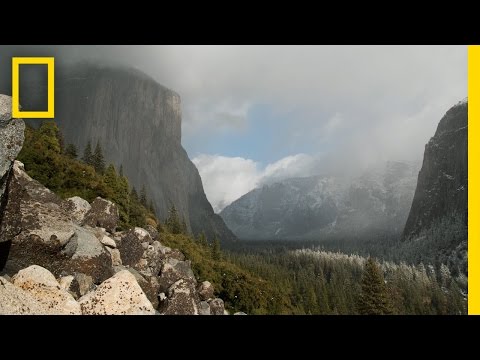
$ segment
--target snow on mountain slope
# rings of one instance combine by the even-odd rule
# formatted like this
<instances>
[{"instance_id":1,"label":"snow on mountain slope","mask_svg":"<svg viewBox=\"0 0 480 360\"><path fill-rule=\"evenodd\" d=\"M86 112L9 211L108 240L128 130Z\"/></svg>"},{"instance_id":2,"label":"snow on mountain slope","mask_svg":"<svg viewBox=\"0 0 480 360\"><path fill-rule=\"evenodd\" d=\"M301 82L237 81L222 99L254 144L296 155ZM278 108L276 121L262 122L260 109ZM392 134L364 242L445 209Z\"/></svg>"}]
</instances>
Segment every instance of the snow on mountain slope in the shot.
<instances>
[{"instance_id":1,"label":"snow on mountain slope","mask_svg":"<svg viewBox=\"0 0 480 360\"><path fill-rule=\"evenodd\" d=\"M350 179L345 177L333 176L317 176L302 178L292 178L258 188L248 193L224 209L220 214L230 229L241 239L310 239L335 235L355 236L367 233L391 232L399 234L402 230L409 212L415 190L420 163L388 162L381 167L369 169L361 176Z\"/></svg>"}]
</instances>

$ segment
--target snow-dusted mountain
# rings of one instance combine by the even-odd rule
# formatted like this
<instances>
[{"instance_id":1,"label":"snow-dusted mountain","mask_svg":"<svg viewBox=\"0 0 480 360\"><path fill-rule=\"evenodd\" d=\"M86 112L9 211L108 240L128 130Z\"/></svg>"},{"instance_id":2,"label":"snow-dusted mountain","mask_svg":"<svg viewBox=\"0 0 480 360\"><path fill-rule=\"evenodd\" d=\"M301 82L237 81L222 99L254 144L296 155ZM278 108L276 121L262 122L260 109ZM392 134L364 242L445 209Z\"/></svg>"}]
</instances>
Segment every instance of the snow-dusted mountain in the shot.
<instances>
[{"instance_id":1,"label":"snow-dusted mountain","mask_svg":"<svg viewBox=\"0 0 480 360\"><path fill-rule=\"evenodd\" d=\"M380 167L370 169L360 176L352 178L336 176L318 176L302 178L292 178L258 188L248 193L225 208L220 214L229 228L241 239L259 240L288 239L315 239L338 235L352 237L368 234L401 233L409 213L416 185L420 162L388 162Z\"/></svg>"}]
</instances>

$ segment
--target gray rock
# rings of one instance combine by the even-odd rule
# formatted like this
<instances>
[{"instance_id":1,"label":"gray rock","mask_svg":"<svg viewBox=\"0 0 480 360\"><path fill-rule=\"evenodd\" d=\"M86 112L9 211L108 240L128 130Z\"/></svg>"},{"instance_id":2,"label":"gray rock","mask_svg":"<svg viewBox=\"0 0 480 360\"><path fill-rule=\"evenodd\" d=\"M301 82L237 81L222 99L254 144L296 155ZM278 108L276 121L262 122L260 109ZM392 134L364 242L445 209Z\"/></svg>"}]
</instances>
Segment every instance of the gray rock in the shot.
<instances>
[{"instance_id":1,"label":"gray rock","mask_svg":"<svg viewBox=\"0 0 480 360\"><path fill-rule=\"evenodd\" d=\"M157 230L154 226L150 225L147 225L145 228L145 229L149 234L152 240L153 241L157 240L159 234Z\"/></svg>"},{"instance_id":2,"label":"gray rock","mask_svg":"<svg viewBox=\"0 0 480 360\"><path fill-rule=\"evenodd\" d=\"M86 229L75 225L75 232L73 237L70 242L76 244L76 248L71 258L65 266L65 269L74 272L79 272L92 277L94 283L99 283L112 276L113 275L112 264L112 259L110 254L93 233Z\"/></svg>"},{"instance_id":3,"label":"gray rock","mask_svg":"<svg viewBox=\"0 0 480 360\"><path fill-rule=\"evenodd\" d=\"M11 173L13 162L23 146L25 125L22 119L12 119L11 108L11 98L8 96L0 94L0 223L1 223L5 207L7 206L7 196L6 192ZM10 241L6 237L0 236L0 242ZM3 268L3 262L0 256L0 269Z\"/></svg>"},{"instance_id":4,"label":"gray rock","mask_svg":"<svg viewBox=\"0 0 480 360\"><path fill-rule=\"evenodd\" d=\"M94 289L95 287L92 277L88 275L81 273L75 273L74 275L74 279L69 289L71 291L75 294L76 298L82 297Z\"/></svg>"},{"instance_id":5,"label":"gray rock","mask_svg":"<svg viewBox=\"0 0 480 360\"><path fill-rule=\"evenodd\" d=\"M34 265L22 270L11 279L14 285L28 292L43 306L48 309L51 309L51 314L66 314L77 315L81 313L80 306L71 294L60 286L53 274L43 267Z\"/></svg>"},{"instance_id":6,"label":"gray rock","mask_svg":"<svg viewBox=\"0 0 480 360\"><path fill-rule=\"evenodd\" d=\"M224 307L224 303L222 299L218 298L217 298L215 299L214 299L209 302L211 314L214 315L224 315L225 308Z\"/></svg>"},{"instance_id":7,"label":"gray rock","mask_svg":"<svg viewBox=\"0 0 480 360\"><path fill-rule=\"evenodd\" d=\"M152 243L153 241L148 231L144 229L139 227L135 227L133 230L134 232L137 236L141 243L147 242L147 245Z\"/></svg>"},{"instance_id":8,"label":"gray rock","mask_svg":"<svg viewBox=\"0 0 480 360\"><path fill-rule=\"evenodd\" d=\"M192 272L190 261L179 261L172 258L168 258L166 262L164 263L159 276L160 290L161 292L165 292L169 288L176 282L181 279L185 280L194 285L196 285L196 280L193 271Z\"/></svg>"},{"instance_id":9,"label":"gray rock","mask_svg":"<svg viewBox=\"0 0 480 360\"><path fill-rule=\"evenodd\" d=\"M110 253L112 262L112 266L115 266L122 265L121 255L119 250L118 249L114 249L107 247L106 248L109 253Z\"/></svg>"},{"instance_id":10,"label":"gray rock","mask_svg":"<svg viewBox=\"0 0 480 360\"><path fill-rule=\"evenodd\" d=\"M0 127L6 125L12 118L12 99L10 96L6 95L0 94Z\"/></svg>"},{"instance_id":11,"label":"gray rock","mask_svg":"<svg viewBox=\"0 0 480 360\"><path fill-rule=\"evenodd\" d=\"M181 279L176 282L169 288L167 296L168 296L167 304L163 310L163 314L168 315L197 315L198 313L199 300L196 296L195 289L192 283L188 281Z\"/></svg>"},{"instance_id":12,"label":"gray rock","mask_svg":"<svg viewBox=\"0 0 480 360\"><path fill-rule=\"evenodd\" d=\"M119 219L119 215L118 208L113 202L98 197L91 203L91 208L86 214L83 221L83 225L88 225L92 227L101 227L106 229L109 233L114 233L118 224Z\"/></svg>"},{"instance_id":13,"label":"gray rock","mask_svg":"<svg viewBox=\"0 0 480 360\"><path fill-rule=\"evenodd\" d=\"M185 256L180 250L176 249L172 249L168 254L168 257L171 258L175 259L179 261L183 261L185 260Z\"/></svg>"},{"instance_id":14,"label":"gray rock","mask_svg":"<svg viewBox=\"0 0 480 360\"><path fill-rule=\"evenodd\" d=\"M84 220L85 216L91 208L91 205L85 200L77 196L67 199L64 205L65 210L71 215L73 221L77 224L81 224Z\"/></svg>"},{"instance_id":15,"label":"gray rock","mask_svg":"<svg viewBox=\"0 0 480 360\"><path fill-rule=\"evenodd\" d=\"M211 315L210 310L210 306L206 301L202 301L199 303L199 307L198 311L199 315Z\"/></svg>"},{"instance_id":16,"label":"gray rock","mask_svg":"<svg viewBox=\"0 0 480 360\"><path fill-rule=\"evenodd\" d=\"M242 312L238 312L234 313L234 315L248 315L246 313Z\"/></svg>"},{"instance_id":17,"label":"gray rock","mask_svg":"<svg viewBox=\"0 0 480 360\"><path fill-rule=\"evenodd\" d=\"M198 286L197 291L199 295L200 299L206 301L214 298L214 288L212 284L208 281L204 281Z\"/></svg>"},{"instance_id":18,"label":"gray rock","mask_svg":"<svg viewBox=\"0 0 480 360\"><path fill-rule=\"evenodd\" d=\"M124 270L117 273L112 277L108 279L98 286L95 291L91 292L79 299L79 303L83 314L93 314L98 315L102 314L109 315L155 315L155 310L137 282L133 274L128 271Z\"/></svg>"},{"instance_id":19,"label":"gray rock","mask_svg":"<svg viewBox=\"0 0 480 360\"><path fill-rule=\"evenodd\" d=\"M123 264L126 265L133 266L137 264L143 256L144 250L138 237L133 230L115 234L115 240L118 248L120 252Z\"/></svg>"},{"instance_id":20,"label":"gray rock","mask_svg":"<svg viewBox=\"0 0 480 360\"><path fill-rule=\"evenodd\" d=\"M157 308L159 304L159 300L158 296L159 292L159 284L157 278L154 276L144 276L133 268L128 268L127 270L134 275L135 279L151 303L154 308Z\"/></svg>"}]
</instances>

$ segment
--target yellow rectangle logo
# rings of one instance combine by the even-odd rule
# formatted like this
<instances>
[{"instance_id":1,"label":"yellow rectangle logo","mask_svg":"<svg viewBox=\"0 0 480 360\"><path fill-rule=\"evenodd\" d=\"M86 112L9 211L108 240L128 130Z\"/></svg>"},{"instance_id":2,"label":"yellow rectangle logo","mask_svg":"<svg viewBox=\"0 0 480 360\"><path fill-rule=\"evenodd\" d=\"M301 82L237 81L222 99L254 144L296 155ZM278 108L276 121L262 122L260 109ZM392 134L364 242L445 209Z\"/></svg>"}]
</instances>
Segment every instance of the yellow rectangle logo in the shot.
<instances>
[{"instance_id":1,"label":"yellow rectangle logo","mask_svg":"<svg viewBox=\"0 0 480 360\"><path fill-rule=\"evenodd\" d=\"M54 118L54 57L12 57L12 116L15 118ZM48 89L48 104L47 111L20 111L19 97L20 93L19 78L19 71L20 65L47 65Z\"/></svg>"}]
</instances>

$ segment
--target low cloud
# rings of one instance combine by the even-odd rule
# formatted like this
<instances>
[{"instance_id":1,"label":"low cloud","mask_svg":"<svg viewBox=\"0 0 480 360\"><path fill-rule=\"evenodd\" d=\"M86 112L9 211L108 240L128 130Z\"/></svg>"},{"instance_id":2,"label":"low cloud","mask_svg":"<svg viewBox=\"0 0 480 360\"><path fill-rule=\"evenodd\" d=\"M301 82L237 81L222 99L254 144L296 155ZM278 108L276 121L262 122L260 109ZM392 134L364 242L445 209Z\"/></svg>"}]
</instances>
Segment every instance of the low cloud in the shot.
<instances>
[{"instance_id":1,"label":"low cloud","mask_svg":"<svg viewBox=\"0 0 480 360\"><path fill-rule=\"evenodd\" d=\"M205 192L214 209L217 213L237 199L250 191L263 184L269 183L287 178L298 176L305 176L314 175L315 173L317 159L311 156L304 154L299 154L288 156L266 166L252 160L239 157L227 157L219 155L210 155L202 154L192 159L193 163L197 166L203 183Z\"/></svg>"}]
</instances>

